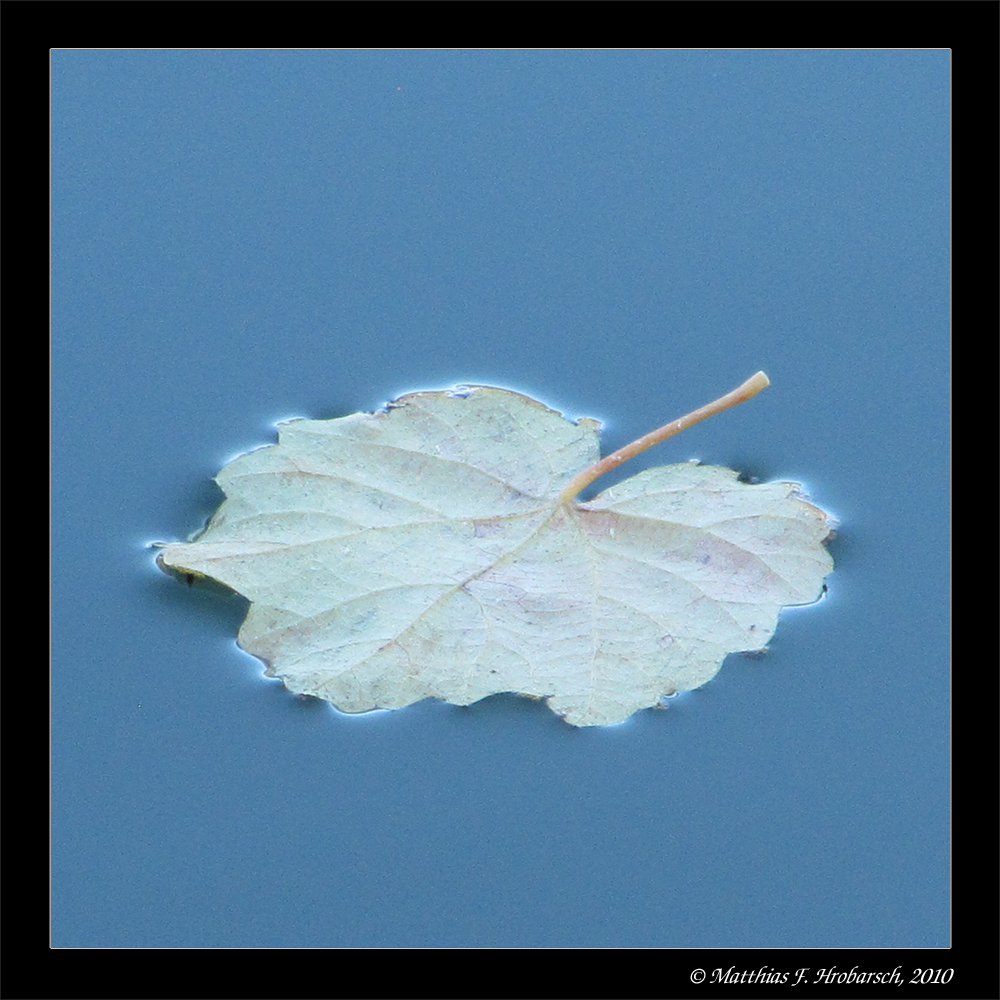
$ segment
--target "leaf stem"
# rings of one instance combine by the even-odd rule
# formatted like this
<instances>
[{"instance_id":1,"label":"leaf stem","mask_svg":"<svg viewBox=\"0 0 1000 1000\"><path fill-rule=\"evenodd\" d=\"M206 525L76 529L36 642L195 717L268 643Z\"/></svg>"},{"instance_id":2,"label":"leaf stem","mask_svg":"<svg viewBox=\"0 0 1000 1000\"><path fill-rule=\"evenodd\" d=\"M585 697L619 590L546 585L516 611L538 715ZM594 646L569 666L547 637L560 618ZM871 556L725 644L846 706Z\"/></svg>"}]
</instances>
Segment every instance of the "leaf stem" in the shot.
<instances>
[{"instance_id":1,"label":"leaf stem","mask_svg":"<svg viewBox=\"0 0 1000 1000\"><path fill-rule=\"evenodd\" d=\"M703 406L643 436L586 468L570 480L559 496L560 502L570 502L582 490L598 478L634 456L699 422L751 398L771 383L763 371L759 371L734 390Z\"/></svg>"}]
</instances>

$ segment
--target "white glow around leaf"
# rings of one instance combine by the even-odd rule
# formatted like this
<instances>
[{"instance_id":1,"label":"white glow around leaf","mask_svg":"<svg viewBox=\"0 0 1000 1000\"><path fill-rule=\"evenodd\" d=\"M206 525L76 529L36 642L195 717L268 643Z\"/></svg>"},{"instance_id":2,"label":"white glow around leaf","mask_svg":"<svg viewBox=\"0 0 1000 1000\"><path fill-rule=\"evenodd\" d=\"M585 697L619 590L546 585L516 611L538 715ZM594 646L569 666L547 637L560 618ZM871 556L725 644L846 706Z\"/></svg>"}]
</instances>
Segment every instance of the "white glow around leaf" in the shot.
<instances>
[{"instance_id":1,"label":"white glow around leaf","mask_svg":"<svg viewBox=\"0 0 1000 1000\"><path fill-rule=\"evenodd\" d=\"M781 607L815 602L833 563L824 544L832 528L828 515L804 499L795 483L744 484L730 469L685 463L646 470L581 504L575 495L601 473L698 419L748 398L768 383L761 372L735 391L600 461L596 420L570 421L529 397L494 387L408 394L381 411L324 421L296 420L281 425L278 443L230 461L216 478L227 499L195 542L164 545L157 561L177 573L211 576L251 600L238 642L295 692L324 698L346 713L401 707L430 696L463 706L500 691L546 698L551 709L576 726L614 724L672 693L696 688L714 676L728 652L763 649L775 629Z\"/></svg>"}]
</instances>

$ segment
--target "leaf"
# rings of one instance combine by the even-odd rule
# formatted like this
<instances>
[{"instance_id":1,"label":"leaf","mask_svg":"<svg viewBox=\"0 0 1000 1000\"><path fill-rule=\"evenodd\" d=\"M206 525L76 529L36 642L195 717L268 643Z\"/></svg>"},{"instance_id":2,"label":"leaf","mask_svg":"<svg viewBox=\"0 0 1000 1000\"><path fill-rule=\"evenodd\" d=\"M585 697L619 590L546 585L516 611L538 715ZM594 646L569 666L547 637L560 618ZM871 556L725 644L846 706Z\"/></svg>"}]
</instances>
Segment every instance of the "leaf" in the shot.
<instances>
[{"instance_id":1,"label":"leaf","mask_svg":"<svg viewBox=\"0 0 1000 1000\"><path fill-rule=\"evenodd\" d=\"M715 675L727 653L763 649L775 629L781 607L816 601L833 563L824 545L832 526L830 517L804 499L795 483L745 484L729 469L688 463L649 469L583 503L573 499L591 480L651 444L754 394L769 383L760 372L739 389L599 461L598 422L584 418L575 423L523 394L485 386L408 394L379 411L323 421L295 420L280 425L279 444L245 454L226 465L216 478L227 498L196 541L165 545L157 559L163 569L215 578L252 602L238 640L293 692L317 696L350 713L404 706L431 696L462 706L502 691L548 699L548 707L576 726L615 724L674 692L697 688Z\"/></svg>"}]
</instances>

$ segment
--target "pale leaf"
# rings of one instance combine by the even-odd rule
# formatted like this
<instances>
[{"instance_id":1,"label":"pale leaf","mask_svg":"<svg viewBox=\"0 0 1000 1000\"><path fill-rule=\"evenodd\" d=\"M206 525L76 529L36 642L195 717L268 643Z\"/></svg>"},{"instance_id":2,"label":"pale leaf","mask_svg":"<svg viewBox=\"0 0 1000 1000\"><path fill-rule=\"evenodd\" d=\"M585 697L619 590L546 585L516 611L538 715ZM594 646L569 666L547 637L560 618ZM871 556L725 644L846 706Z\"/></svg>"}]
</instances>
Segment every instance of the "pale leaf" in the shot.
<instances>
[{"instance_id":1,"label":"pale leaf","mask_svg":"<svg viewBox=\"0 0 1000 1000\"><path fill-rule=\"evenodd\" d=\"M216 477L227 498L196 541L163 546L159 564L179 573L213 577L252 602L238 640L292 691L324 698L346 713L400 707L431 696L462 706L503 691L543 698L568 722L580 726L616 723L678 691L696 688L715 675L728 652L762 650L775 629L781 607L816 601L833 564L824 544L832 529L829 516L803 498L796 483L745 484L733 470L690 463L649 469L581 504L573 498L596 474L599 450L596 421L571 422L535 400L505 389L480 387L405 395L382 411L325 421L293 420L280 426L279 444L240 456Z\"/></svg>"}]
</instances>

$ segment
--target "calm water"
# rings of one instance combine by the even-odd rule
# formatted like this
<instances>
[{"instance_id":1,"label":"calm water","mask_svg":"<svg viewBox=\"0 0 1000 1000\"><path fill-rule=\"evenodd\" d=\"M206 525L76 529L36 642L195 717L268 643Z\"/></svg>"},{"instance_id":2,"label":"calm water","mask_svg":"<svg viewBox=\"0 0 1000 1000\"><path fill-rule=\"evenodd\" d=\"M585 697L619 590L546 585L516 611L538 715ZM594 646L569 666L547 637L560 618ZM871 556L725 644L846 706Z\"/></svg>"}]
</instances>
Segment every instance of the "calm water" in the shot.
<instances>
[{"instance_id":1,"label":"calm water","mask_svg":"<svg viewBox=\"0 0 1000 1000\"><path fill-rule=\"evenodd\" d=\"M830 52L112 52L54 52L53 943L58 946L534 946L945 947L949 942L947 422L949 57L944 51ZM641 456L628 470L692 458L801 482L842 521L828 600L784 618L766 658L731 657L711 684L616 728L576 731L533 702L502 695L465 709L427 702L399 712L352 718L291 696L233 643L246 603L234 596L180 584L153 569L148 541L186 538L219 503L211 477L234 454L274 440L273 421L291 416L329 417L375 407L403 392L469 382L505 385L604 423L608 451L728 389L762 367L774 383L760 397Z\"/></svg>"}]
</instances>

